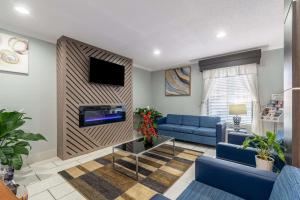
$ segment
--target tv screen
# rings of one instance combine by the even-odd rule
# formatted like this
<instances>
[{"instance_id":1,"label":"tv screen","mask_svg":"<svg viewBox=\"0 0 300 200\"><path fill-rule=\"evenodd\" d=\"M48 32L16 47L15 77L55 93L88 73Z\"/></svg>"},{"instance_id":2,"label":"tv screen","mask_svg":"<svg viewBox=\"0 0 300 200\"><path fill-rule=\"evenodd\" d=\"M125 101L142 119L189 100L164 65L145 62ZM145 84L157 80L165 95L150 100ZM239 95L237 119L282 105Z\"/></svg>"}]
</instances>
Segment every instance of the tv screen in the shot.
<instances>
[{"instance_id":1,"label":"tv screen","mask_svg":"<svg viewBox=\"0 0 300 200\"><path fill-rule=\"evenodd\" d=\"M124 66L113 63L106 61L90 57L90 66L89 81L95 83L106 84L113 85L124 86Z\"/></svg>"}]
</instances>

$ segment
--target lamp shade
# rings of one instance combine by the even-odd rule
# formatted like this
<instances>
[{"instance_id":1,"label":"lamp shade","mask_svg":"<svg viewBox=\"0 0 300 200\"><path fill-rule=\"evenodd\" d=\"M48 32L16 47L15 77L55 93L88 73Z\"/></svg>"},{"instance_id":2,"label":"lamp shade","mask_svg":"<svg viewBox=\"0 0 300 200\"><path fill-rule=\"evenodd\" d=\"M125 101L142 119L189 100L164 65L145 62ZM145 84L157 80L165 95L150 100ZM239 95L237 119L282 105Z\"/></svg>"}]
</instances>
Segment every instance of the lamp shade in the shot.
<instances>
[{"instance_id":1,"label":"lamp shade","mask_svg":"<svg viewBox=\"0 0 300 200\"><path fill-rule=\"evenodd\" d=\"M230 105L229 106L229 115L242 115L247 114L247 111L246 104L232 104Z\"/></svg>"}]
</instances>

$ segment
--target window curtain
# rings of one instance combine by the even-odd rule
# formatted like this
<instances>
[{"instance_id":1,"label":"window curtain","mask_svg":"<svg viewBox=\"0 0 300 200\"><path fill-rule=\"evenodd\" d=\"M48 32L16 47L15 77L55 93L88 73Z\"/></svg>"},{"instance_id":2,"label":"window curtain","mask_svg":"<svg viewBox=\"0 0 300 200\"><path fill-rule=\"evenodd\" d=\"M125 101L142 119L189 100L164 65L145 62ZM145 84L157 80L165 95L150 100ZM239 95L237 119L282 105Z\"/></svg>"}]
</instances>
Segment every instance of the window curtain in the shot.
<instances>
[{"instance_id":1,"label":"window curtain","mask_svg":"<svg viewBox=\"0 0 300 200\"><path fill-rule=\"evenodd\" d=\"M201 104L201 115L207 115L207 101L215 85L215 80L218 78L234 76L243 76L244 83L250 94L253 102L253 116L251 128L252 132L261 135L262 127L260 117L260 107L258 87L257 78L257 64L249 64L245 65L235 66L225 68L221 68L203 71L203 82L204 80L203 88L203 92Z\"/></svg>"}]
</instances>

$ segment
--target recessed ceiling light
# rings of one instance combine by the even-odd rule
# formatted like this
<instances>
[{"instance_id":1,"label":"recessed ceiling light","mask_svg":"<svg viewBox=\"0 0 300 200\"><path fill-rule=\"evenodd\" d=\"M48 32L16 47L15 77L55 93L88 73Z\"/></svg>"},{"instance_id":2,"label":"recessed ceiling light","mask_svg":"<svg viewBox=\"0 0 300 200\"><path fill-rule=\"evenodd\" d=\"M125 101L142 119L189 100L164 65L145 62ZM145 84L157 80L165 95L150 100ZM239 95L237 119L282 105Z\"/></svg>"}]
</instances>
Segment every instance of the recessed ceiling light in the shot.
<instances>
[{"instance_id":1,"label":"recessed ceiling light","mask_svg":"<svg viewBox=\"0 0 300 200\"><path fill-rule=\"evenodd\" d=\"M154 55L160 55L161 53L162 52L158 49L155 49L153 52Z\"/></svg>"},{"instance_id":2,"label":"recessed ceiling light","mask_svg":"<svg viewBox=\"0 0 300 200\"><path fill-rule=\"evenodd\" d=\"M217 33L216 37L218 38L222 38L226 36L227 35L226 32L222 31L221 31Z\"/></svg>"},{"instance_id":3,"label":"recessed ceiling light","mask_svg":"<svg viewBox=\"0 0 300 200\"><path fill-rule=\"evenodd\" d=\"M15 6L14 8L17 12L22 14L25 15L29 15L30 13L30 11L26 8L22 6Z\"/></svg>"}]
</instances>

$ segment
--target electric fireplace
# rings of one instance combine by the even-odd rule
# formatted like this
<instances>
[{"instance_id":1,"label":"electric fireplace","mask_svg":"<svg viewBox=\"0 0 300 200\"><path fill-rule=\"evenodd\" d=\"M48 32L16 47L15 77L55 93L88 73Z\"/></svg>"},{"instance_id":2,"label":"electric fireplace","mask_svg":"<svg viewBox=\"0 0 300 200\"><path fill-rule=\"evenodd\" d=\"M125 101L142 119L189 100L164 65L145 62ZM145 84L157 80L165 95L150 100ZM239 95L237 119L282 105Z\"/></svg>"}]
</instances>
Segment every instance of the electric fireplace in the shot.
<instances>
[{"instance_id":1,"label":"electric fireplace","mask_svg":"<svg viewBox=\"0 0 300 200\"><path fill-rule=\"evenodd\" d=\"M126 119L126 111L123 105L99 105L95 106L80 106L79 109L79 127L83 127L92 126L111 123L119 122L127 120Z\"/></svg>"}]
</instances>

